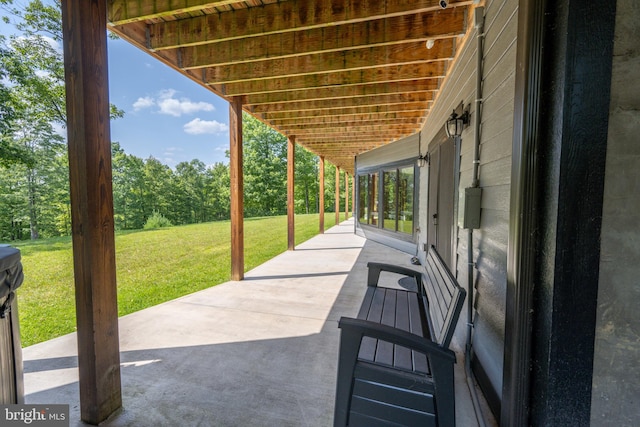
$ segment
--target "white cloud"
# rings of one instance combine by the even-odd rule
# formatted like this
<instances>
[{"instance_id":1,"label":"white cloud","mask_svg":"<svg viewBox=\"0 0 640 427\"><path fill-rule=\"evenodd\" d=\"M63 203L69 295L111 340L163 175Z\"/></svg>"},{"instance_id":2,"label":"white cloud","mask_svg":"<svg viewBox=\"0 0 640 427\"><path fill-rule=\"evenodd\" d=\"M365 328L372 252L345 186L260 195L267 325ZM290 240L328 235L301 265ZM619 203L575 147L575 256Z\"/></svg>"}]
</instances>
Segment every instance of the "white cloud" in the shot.
<instances>
[{"instance_id":1,"label":"white cloud","mask_svg":"<svg viewBox=\"0 0 640 427\"><path fill-rule=\"evenodd\" d=\"M191 114L202 111L214 111L215 107L211 104L206 102L194 102L187 98L177 98L175 89L167 89L162 91L155 97L140 97L133 105L135 111L156 106L159 108L157 112L161 114L170 115L175 117L179 117L185 114Z\"/></svg>"},{"instance_id":2,"label":"white cloud","mask_svg":"<svg viewBox=\"0 0 640 427\"><path fill-rule=\"evenodd\" d=\"M185 98L181 99L168 98L159 100L158 103L161 113L178 117L184 114L190 114L202 111L214 111L214 105L204 102L193 102Z\"/></svg>"},{"instance_id":3,"label":"white cloud","mask_svg":"<svg viewBox=\"0 0 640 427\"><path fill-rule=\"evenodd\" d=\"M228 132L229 129L227 124L221 123L215 120L207 121L197 118L184 125L184 130L186 133L195 135L202 134L219 134L223 133Z\"/></svg>"},{"instance_id":4,"label":"white cloud","mask_svg":"<svg viewBox=\"0 0 640 427\"><path fill-rule=\"evenodd\" d=\"M133 105L134 109L134 111L139 111L139 110L151 107L155 105L155 101L150 97L141 97L136 100Z\"/></svg>"}]
</instances>

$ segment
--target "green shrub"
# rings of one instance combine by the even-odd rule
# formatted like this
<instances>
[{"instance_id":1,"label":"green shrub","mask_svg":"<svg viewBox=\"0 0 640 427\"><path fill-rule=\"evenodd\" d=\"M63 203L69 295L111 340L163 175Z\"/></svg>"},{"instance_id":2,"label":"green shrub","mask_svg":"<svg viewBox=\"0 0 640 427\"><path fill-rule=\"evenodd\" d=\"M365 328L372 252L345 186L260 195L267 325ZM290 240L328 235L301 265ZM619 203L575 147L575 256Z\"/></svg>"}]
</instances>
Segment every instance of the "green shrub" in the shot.
<instances>
[{"instance_id":1,"label":"green shrub","mask_svg":"<svg viewBox=\"0 0 640 427\"><path fill-rule=\"evenodd\" d=\"M158 212L154 212L147 220L144 225L144 229L152 229L164 227L169 227L173 225L168 219Z\"/></svg>"}]
</instances>

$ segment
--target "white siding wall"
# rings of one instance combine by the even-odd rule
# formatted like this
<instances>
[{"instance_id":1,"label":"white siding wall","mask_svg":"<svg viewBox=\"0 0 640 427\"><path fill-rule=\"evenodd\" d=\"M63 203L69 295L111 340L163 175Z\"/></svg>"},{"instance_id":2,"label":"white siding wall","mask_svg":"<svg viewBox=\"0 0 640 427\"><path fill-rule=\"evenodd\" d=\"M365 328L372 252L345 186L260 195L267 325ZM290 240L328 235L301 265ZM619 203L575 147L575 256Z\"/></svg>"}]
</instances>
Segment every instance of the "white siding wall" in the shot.
<instances>
[{"instance_id":1,"label":"white siding wall","mask_svg":"<svg viewBox=\"0 0 640 427\"><path fill-rule=\"evenodd\" d=\"M357 157L357 169L372 167L382 164L389 163L411 159L416 159L418 156L418 136L415 134L396 142L362 154ZM423 141L422 146L424 151L425 146Z\"/></svg>"}]
</instances>

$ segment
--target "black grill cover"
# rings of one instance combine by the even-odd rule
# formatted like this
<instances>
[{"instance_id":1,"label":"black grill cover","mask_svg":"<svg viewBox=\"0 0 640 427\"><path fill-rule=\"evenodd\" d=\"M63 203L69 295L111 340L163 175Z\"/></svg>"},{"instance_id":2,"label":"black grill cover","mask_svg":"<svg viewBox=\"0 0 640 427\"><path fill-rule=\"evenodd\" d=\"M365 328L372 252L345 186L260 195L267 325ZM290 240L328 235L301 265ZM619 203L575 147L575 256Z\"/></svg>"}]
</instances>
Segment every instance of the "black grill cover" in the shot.
<instances>
[{"instance_id":1,"label":"black grill cover","mask_svg":"<svg viewBox=\"0 0 640 427\"><path fill-rule=\"evenodd\" d=\"M24 279L22 265L20 261L21 257L19 250L11 247L0 247L0 304L4 299L4 298L17 289L22 283Z\"/></svg>"}]
</instances>

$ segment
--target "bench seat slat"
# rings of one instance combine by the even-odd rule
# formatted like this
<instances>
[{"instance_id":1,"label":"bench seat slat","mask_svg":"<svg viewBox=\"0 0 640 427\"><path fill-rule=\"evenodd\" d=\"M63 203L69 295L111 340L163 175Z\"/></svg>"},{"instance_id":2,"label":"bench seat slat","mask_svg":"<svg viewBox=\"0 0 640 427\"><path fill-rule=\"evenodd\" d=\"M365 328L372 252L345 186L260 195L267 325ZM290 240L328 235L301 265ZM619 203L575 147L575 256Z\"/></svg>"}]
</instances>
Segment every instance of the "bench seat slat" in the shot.
<instances>
[{"instance_id":1,"label":"bench seat slat","mask_svg":"<svg viewBox=\"0 0 640 427\"><path fill-rule=\"evenodd\" d=\"M364 310L361 310L359 317L378 323L380 323L382 318L382 311L384 303L385 293L385 288L368 288L367 292L364 299L370 301L370 305ZM376 354L377 344L378 340L370 337L363 337L358 358L365 360L374 360ZM363 304L363 309L366 307Z\"/></svg>"},{"instance_id":2,"label":"bench seat slat","mask_svg":"<svg viewBox=\"0 0 640 427\"><path fill-rule=\"evenodd\" d=\"M396 308L395 327L405 331L412 332L410 327L409 300L412 299L409 293L405 291L396 291ZM398 345L394 345L394 366L407 370L413 370L412 355L410 349Z\"/></svg>"},{"instance_id":3,"label":"bench seat slat","mask_svg":"<svg viewBox=\"0 0 640 427\"><path fill-rule=\"evenodd\" d=\"M429 339L430 335L424 324L424 320L421 314L420 299L418 293L402 290L379 288L369 288L366 300L371 301L371 306L366 312L366 319L411 332ZM428 376L430 372L426 355L403 347L369 337L363 337L358 357L361 360L371 361L409 371L414 371Z\"/></svg>"},{"instance_id":4,"label":"bench seat slat","mask_svg":"<svg viewBox=\"0 0 640 427\"><path fill-rule=\"evenodd\" d=\"M384 295L385 295L381 323L390 326L395 326L396 310L396 292L391 289L385 289ZM378 344L375 357L375 362L390 366L394 366L394 345L388 342L378 340Z\"/></svg>"}]
</instances>

